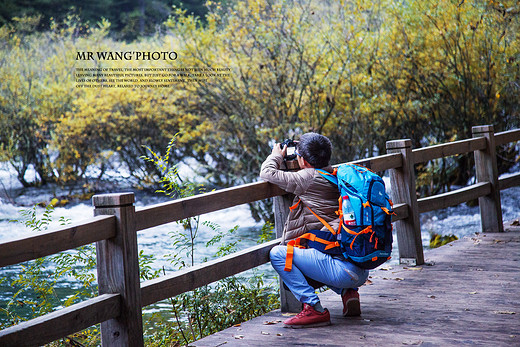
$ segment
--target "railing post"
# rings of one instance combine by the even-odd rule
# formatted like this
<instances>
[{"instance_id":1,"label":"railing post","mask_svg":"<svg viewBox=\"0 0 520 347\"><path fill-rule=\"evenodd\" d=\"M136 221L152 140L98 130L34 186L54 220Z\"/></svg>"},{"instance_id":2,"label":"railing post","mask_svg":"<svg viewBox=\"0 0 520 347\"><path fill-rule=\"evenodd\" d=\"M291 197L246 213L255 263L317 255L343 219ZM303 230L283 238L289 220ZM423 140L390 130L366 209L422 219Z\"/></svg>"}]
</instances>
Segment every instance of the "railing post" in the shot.
<instances>
[{"instance_id":1,"label":"railing post","mask_svg":"<svg viewBox=\"0 0 520 347\"><path fill-rule=\"evenodd\" d=\"M143 335L141 301L137 241L135 222L135 208L133 204L135 200L133 193L97 195L93 197L94 215L116 215L116 237L97 242L96 247L99 294L105 294L120 293L122 297L121 308L121 313L119 317L101 323L101 338L103 346L144 346Z\"/></svg>"},{"instance_id":2,"label":"railing post","mask_svg":"<svg viewBox=\"0 0 520 347\"><path fill-rule=\"evenodd\" d=\"M273 200L273 205L275 221L275 225L276 237L278 238L282 237L283 230L289 213L289 207L291 206L293 197L295 197L291 194L286 194L286 195L274 197ZM302 303L298 301L290 291L284 288L283 282L280 278L280 294L281 312L286 312L299 313L302 309Z\"/></svg>"},{"instance_id":3,"label":"railing post","mask_svg":"<svg viewBox=\"0 0 520 347\"><path fill-rule=\"evenodd\" d=\"M472 128L473 137L485 137L487 141L486 149L480 150L474 152L476 175L477 182L491 182L491 193L487 196L479 197L479 206L481 217L481 226L483 232L503 232L503 225L500 194L498 175L494 129L492 125L486 125L482 126L476 126Z\"/></svg>"},{"instance_id":4,"label":"railing post","mask_svg":"<svg viewBox=\"0 0 520 347\"><path fill-rule=\"evenodd\" d=\"M388 153L402 153L402 167L390 170L391 190L392 199L395 204L399 203L403 203L407 205L409 210L407 218L395 222L396 234L397 234L400 263L411 265L420 265L424 263L424 257L422 244L418 205L415 186L415 177L412 144L410 139L387 141L386 146Z\"/></svg>"}]
</instances>

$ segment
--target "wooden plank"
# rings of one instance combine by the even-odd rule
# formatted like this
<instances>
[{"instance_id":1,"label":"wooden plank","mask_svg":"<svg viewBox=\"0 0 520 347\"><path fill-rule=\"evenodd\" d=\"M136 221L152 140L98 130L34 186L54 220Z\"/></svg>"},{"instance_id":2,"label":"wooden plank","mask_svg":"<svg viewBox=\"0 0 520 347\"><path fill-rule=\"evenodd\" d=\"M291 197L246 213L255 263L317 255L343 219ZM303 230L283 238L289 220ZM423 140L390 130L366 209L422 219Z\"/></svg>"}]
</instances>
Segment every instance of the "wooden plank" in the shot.
<instances>
[{"instance_id":1,"label":"wooden plank","mask_svg":"<svg viewBox=\"0 0 520 347\"><path fill-rule=\"evenodd\" d=\"M422 213L454 206L490 194L491 190L491 184L488 182L482 182L453 191L429 197L418 199L418 205L420 213Z\"/></svg>"},{"instance_id":2,"label":"wooden plank","mask_svg":"<svg viewBox=\"0 0 520 347\"><path fill-rule=\"evenodd\" d=\"M388 263L370 272L370 281L359 288L361 308L361 317L343 317L341 297L330 290L319 294L322 305L330 311L332 325L313 329L284 329L282 321L288 318L277 310L191 343L192 346L259 346L390 346L520 346L520 303L518 299L520 295L520 231L503 233L472 235L435 249L425 250L428 266L412 267Z\"/></svg>"},{"instance_id":3,"label":"wooden plank","mask_svg":"<svg viewBox=\"0 0 520 347\"><path fill-rule=\"evenodd\" d=\"M498 133L495 134L495 145L497 146L506 144L511 142L520 141L520 129L513 129L515 130L511 130Z\"/></svg>"},{"instance_id":4,"label":"wooden plank","mask_svg":"<svg viewBox=\"0 0 520 347\"><path fill-rule=\"evenodd\" d=\"M508 177L499 179L499 189L502 190L506 189L520 185L520 173L518 173Z\"/></svg>"},{"instance_id":5,"label":"wooden plank","mask_svg":"<svg viewBox=\"0 0 520 347\"><path fill-rule=\"evenodd\" d=\"M431 160L465 153L472 152L476 150L481 150L486 148L486 140L483 136L479 138L468 139L442 144L441 144L413 150L414 156L414 164L426 162Z\"/></svg>"},{"instance_id":6,"label":"wooden plank","mask_svg":"<svg viewBox=\"0 0 520 347\"><path fill-rule=\"evenodd\" d=\"M258 182L219 190L173 201L154 205L140 209L136 211L136 229L140 230L183 219L251 202L285 194L287 193L275 185L266 182Z\"/></svg>"},{"instance_id":7,"label":"wooden plank","mask_svg":"<svg viewBox=\"0 0 520 347\"><path fill-rule=\"evenodd\" d=\"M101 340L103 346L138 347L144 346L142 318L137 237L135 227L135 209L133 205L135 198L133 193L97 195L93 197L94 215L114 215L117 221L116 228L116 235L112 238L100 241L96 243L98 284L99 294L112 294L119 293L121 297L121 314L114 318L101 323Z\"/></svg>"},{"instance_id":8,"label":"wooden plank","mask_svg":"<svg viewBox=\"0 0 520 347\"><path fill-rule=\"evenodd\" d=\"M104 321L117 317L120 312L120 302L121 298L119 294L105 294L84 301L45 315L19 324L0 331L0 346L6 347L10 346L14 347L23 346L40 346Z\"/></svg>"},{"instance_id":9,"label":"wooden plank","mask_svg":"<svg viewBox=\"0 0 520 347\"><path fill-rule=\"evenodd\" d=\"M115 217L111 216L100 216L85 221L76 223L51 230L42 232L31 233L26 236L4 242L0 244L0 267L16 264L21 262L35 259L53 254L112 237L115 235Z\"/></svg>"},{"instance_id":10,"label":"wooden plank","mask_svg":"<svg viewBox=\"0 0 520 347\"><path fill-rule=\"evenodd\" d=\"M486 196L479 197L479 207L481 218L481 226L483 232L499 232L503 231L503 226L501 205L500 192L498 178L498 172L494 129L492 125L485 125L472 127L472 131L473 137L485 137L487 144L486 148L481 150L474 151L476 178L477 182L491 182L491 192Z\"/></svg>"},{"instance_id":11,"label":"wooden plank","mask_svg":"<svg viewBox=\"0 0 520 347\"><path fill-rule=\"evenodd\" d=\"M395 204L393 207L393 208L395 215L392 215L392 222L398 221L399 220L403 220L409 217L409 212L408 205L402 203L400 204Z\"/></svg>"},{"instance_id":12,"label":"wooden plank","mask_svg":"<svg viewBox=\"0 0 520 347\"><path fill-rule=\"evenodd\" d=\"M396 231L399 252L400 262L419 265L424 263L424 259L421 235L421 230L415 185L414 158L415 154L413 153L411 140L406 139L402 140L388 141L386 145L388 153L400 153L402 157L403 163L402 167L390 170L391 192L393 202L397 204L401 203L407 205L408 211L408 215L406 219L397 220L394 224Z\"/></svg>"},{"instance_id":13,"label":"wooden plank","mask_svg":"<svg viewBox=\"0 0 520 347\"><path fill-rule=\"evenodd\" d=\"M375 172L381 172L386 170L393 169L401 167L403 162L402 157L400 153L390 153L384 155L357 160L351 163L364 166L370 169Z\"/></svg>"},{"instance_id":14,"label":"wooden plank","mask_svg":"<svg viewBox=\"0 0 520 347\"><path fill-rule=\"evenodd\" d=\"M280 243L280 238L272 241L256 246L204 263L178 271L173 274L161 277L157 279L146 281L141 284L142 305L146 306L161 300L166 299L211 283L224 278L261 265L269 261L269 252L272 248Z\"/></svg>"},{"instance_id":15,"label":"wooden plank","mask_svg":"<svg viewBox=\"0 0 520 347\"><path fill-rule=\"evenodd\" d=\"M294 197L293 193L284 195L273 198L273 205L275 225L276 238L282 238L285 225ZM299 313L302 309L302 303L297 300L290 290L284 288L282 278L279 279L280 303L280 307L283 312Z\"/></svg>"}]
</instances>

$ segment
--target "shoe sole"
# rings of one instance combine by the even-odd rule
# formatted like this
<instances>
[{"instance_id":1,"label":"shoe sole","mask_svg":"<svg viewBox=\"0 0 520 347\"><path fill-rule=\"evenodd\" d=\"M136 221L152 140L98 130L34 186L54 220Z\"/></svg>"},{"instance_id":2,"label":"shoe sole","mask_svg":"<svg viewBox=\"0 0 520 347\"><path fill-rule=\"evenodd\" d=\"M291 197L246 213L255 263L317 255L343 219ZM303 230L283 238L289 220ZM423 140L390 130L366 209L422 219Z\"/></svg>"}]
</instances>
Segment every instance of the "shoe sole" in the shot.
<instances>
[{"instance_id":1,"label":"shoe sole","mask_svg":"<svg viewBox=\"0 0 520 347\"><path fill-rule=\"evenodd\" d=\"M310 324L302 325L292 325L284 324L284 328L298 329L307 328L311 328L325 326L331 325L331 322L329 321L327 322L322 322Z\"/></svg>"},{"instance_id":2,"label":"shoe sole","mask_svg":"<svg viewBox=\"0 0 520 347\"><path fill-rule=\"evenodd\" d=\"M347 301L346 305L347 309L346 310L343 314L344 317L350 317L361 316L360 303L359 299L353 298Z\"/></svg>"}]
</instances>

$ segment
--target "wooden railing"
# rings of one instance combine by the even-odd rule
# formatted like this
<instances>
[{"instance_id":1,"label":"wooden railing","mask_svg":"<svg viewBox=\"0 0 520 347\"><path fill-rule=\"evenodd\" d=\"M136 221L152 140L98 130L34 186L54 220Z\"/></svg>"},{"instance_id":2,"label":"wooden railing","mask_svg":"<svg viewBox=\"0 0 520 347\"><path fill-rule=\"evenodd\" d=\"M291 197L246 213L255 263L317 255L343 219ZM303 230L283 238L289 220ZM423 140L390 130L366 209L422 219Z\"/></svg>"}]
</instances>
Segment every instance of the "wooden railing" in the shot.
<instances>
[{"instance_id":1,"label":"wooden railing","mask_svg":"<svg viewBox=\"0 0 520 347\"><path fill-rule=\"evenodd\" d=\"M254 201L275 197L275 227L279 237L287 214L290 198L286 192L267 182L258 182L155 205L135 210L133 193L98 195L93 197L95 218L47 232L35 234L0 244L0 266L8 266L96 242L99 296L0 331L0 346L37 346L58 339L101 322L102 342L104 346L143 346L142 307L199 287L268 262L270 249L279 243L278 239L153 280L139 282L137 231L198 215ZM494 134L491 126L474 127L474 138L430 147L412 150L410 140L388 141L387 146L388 154L355 162L378 172L390 170L395 215L393 219L397 234L400 262L419 266L424 260L420 232L419 213L447 207L478 198L481 214L483 231L503 231L500 204L500 190L520 185L520 173L499 181L497 177L495 146L520 140L520 129ZM475 151L477 183L455 191L421 199L416 199L414 165L424 161ZM291 310L291 298L282 290L282 310Z\"/></svg>"}]
</instances>

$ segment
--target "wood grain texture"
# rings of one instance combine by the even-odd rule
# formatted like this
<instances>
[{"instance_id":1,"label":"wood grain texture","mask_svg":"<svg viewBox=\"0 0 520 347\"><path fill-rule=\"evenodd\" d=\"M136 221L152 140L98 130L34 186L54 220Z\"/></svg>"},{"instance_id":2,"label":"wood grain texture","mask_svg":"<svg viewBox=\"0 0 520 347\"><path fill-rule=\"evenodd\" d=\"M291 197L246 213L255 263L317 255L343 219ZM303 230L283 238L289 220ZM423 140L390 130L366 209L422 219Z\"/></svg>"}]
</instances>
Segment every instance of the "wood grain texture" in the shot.
<instances>
[{"instance_id":1,"label":"wood grain texture","mask_svg":"<svg viewBox=\"0 0 520 347\"><path fill-rule=\"evenodd\" d=\"M489 194L478 198L481 218L481 226L483 232L498 232L503 231L503 226L501 204L496 152L495 138L492 125L481 126L473 127L472 132L474 137L484 137L486 140L486 149L474 151L475 162L476 182L489 182L491 185L491 190Z\"/></svg>"},{"instance_id":2,"label":"wood grain texture","mask_svg":"<svg viewBox=\"0 0 520 347\"><path fill-rule=\"evenodd\" d=\"M508 177L499 179L499 189L502 190L510 188L515 186L519 186L520 184L520 173L518 173Z\"/></svg>"},{"instance_id":3,"label":"wood grain texture","mask_svg":"<svg viewBox=\"0 0 520 347\"><path fill-rule=\"evenodd\" d=\"M101 240L113 237L115 233L116 218L112 216L100 216L88 220L53 229L48 231L32 233L23 237L7 241L0 243L0 267L11 265L26 261L35 259L78 247Z\"/></svg>"},{"instance_id":4,"label":"wood grain texture","mask_svg":"<svg viewBox=\"0 0 520 347\"><path fill-rule=\"evenodd\" d=\"M116 219L116 235L112 238L106 240L98 241L96 245L98 282L99 294L113 294L117 293L121 295L121 313L118 317L101 323L101 336L102 344L106 346L135 347L144 346L142 318L137 239L135 224L135 209L132 204L128 205L128 201L134 201L133 194L113 194L109 196L104 194L101 198L93 197L94 203L101 202L101 207L95 206L94 215L113 215ZM121 207L113 204L114 203L122 203Z\"/></svg>"},{"instance_id":5,"label":"wood grain texture","mask_svg":"<svg viewBox=\"0 0 520 347\"><path fill-rule=\"evenodd\" d=\"M387 142L387 150L391 153L400 153L402 157L403 167L390 170L391 192L391 199L396 204L404 204L408 206L408 216L404 219L397 220L394 224L396 232L400 259L407 261L414 258L414 262L419 265L424 263L418 205L415 187L414 158L414 154L411 147L411 140L406 139Z\"/></svg>"},{"instance_id":6,"label":"wood grain texture","mask_svg":"<svg viewBox=\"0 0 520 347\"><path fill-rule=\"evenodd\" d=\"M515 130L511 130L498 133L495 134L495 142L496 146L503 145L507 143L513 142L520 141L520 129L513 129Z\"/></svg>"},{"instance_id":7,"label":"wood grain texture","mask_svg":"<svg viewBox=\"0 0 520 347\"><path fill-rule=\"evenodd\" d=\"M423 148L413 150L414 156L414 164L426 162L431 160L465 153L472 152L476 150L481 150L486 148L486 140L483 136L479 138L469 139L431 146Z\"/></svg>"},{"instance_id":8,"label":"wood grain texture","mask_svg":"<svg viewBox=\"0 0 520 347\"><path fill-rule=\"evenodd\" d=\"M403 203L399 203L401 204L394 204L393 208L394 212L394 215L392 215L392 222L405 219L408 218L409 214L409 206Z\"/></svg>"},{"instance_id":9,"label":"wood grain texture","mask_svg":"<svg viewBox=\"0 0 520 347\"><path fill-rule=\"evenodd\" d=\"M422 213L442 209L476 199L483 196L490 194L491 190L491 184L488 182L482 182L449 192L429 197L418 199L418 205L420 213Z\"/></svg>"},{"instance_id":10,"label":"wood grain texture","mask_svg":"<svg viewBox=\"0 0 520 347\"><path fill-rule=\"evenodd\" d=\"M93 206L100 207L126 206L131 205L135 202L135 197L134 193L130 192L117 193L101 194L93 196L92 200Z\"/></svg>"},{"instance_id":11,"label":"wood grain texture","mask_svg":"<svg viewBox=\"0 0 520 347\"><path fill-rule=\"evenodd\" d=\"M392 154L387 154L375 157L365 158L367 159L362 159L351 162L353 164L364 166L370 169L375 172L382 172L386 170L397 168L402 166L402 158L400 154L390 153Z\"/></svg>"},{"instance_id":12,"label":"wood grain texture","mask_svg":"<svg viewBox=\"0 0 520 347\"><path fill-rule=\"evenodd\" d=\"M342 302L340 297L330 290L319 295L323 306L330 310L332 325L313 329L284 329L282 321L288 319L277 310L225 330L190 344L199 347L206 346L247 347L326 346L331 347L350 346L520 346L520 285L520 230L505 233L485 234L467 237L436 249L424 251L427 264L420 267L386 264L370 272L370 282L359 288L362 316L348 318L342 317Z\"/></svg>"},{"instance_id":13,"label":"wood grain texture","mask_svg":"<svg viewBox=\"0 0 520 347\"><path fill-rule=\"evenodd\" d=\"M120 312L120 304L121 298L119 294L106 294L95 297L48 314L19 324L0 331L0 346L5 347L38 346L48 343L60 338L87 328L98 323L117 317Z\"/></svg>"},{"instance_id":14,"label":"wood grain texture","mask_svg":"<svg viewBox=\"0 0 520 347\"><path fill-rule=\"evenodd\" d=\"M178 271L173 274L147 281L142 283L141 288L141 300L143 307L161 300L172 297L224 278L250 269L269 262L269 250L280 243L280 238L272 241L256 246L204 263Z\"/></svg>"},{"instance_id":15,"label":"wood grain texture","mask_svg":"<svg viewBox=\"0 0 520 347\"><path fill-rule=\"evenodd\" d=\"M289 208L292 204L294 196L293 194L286 194L286 195L275 197L273 199L273 206L275 222L275 230L277 238L281 238L289 212ZM302 303L298 301L292 293L283 286L283 282L280 277L279 281L280 301L280 305L282 312L288 312L297 313L301 311L302 307Z\"/></svg>"}]
</instances>

